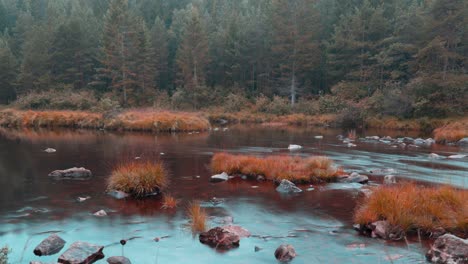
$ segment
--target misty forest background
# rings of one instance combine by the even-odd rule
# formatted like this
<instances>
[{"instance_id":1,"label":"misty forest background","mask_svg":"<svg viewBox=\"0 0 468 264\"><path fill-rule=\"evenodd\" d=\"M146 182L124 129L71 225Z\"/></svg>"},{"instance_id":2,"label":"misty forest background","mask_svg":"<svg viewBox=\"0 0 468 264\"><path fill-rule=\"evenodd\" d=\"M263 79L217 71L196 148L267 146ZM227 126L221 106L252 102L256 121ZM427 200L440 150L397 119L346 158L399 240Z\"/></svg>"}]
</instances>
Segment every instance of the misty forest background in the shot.
<instances>
[{"instance_id":1,"label":"misty forest background","mask_svg":"<svg viewBox=\"0 0 468 264\"><path fill-rule=\"evenodd\" d=\"M39 109L69 109L80 110L151 106L170 109L194 110L217 106L229 111L251 109L278 114L296 112L311 114L347 112L357 116L370 115L389 115L403 118L442 117L467 114L468 105L468 78L466 71L468 44L468 1L459 0L101 0L0 0L0 104L13 104L20 108Z\"/></svg>"}]
</instances>

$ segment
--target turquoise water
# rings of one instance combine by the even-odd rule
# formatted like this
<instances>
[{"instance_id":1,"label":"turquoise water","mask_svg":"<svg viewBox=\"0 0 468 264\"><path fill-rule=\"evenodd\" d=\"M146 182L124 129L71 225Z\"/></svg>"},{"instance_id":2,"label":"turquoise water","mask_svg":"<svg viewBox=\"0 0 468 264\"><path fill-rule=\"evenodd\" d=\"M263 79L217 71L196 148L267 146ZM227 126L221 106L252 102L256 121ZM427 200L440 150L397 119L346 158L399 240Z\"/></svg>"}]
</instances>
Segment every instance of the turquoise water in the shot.
<instances>
[{"instance_id":1,"label":"turquoise water","mask_svg":"<svg viewBox=\"0 0 468 264\"><path fill-rule=\"evenodd\" d=\"M335 137L343 131L252 127L241 126L209 133L156 135L132 133L121 134L83 131L25 131L2 130L0 134L0 183L3 189L0 193L0 245L6 244L13 249L9 259L11 263L29 263L32 259L52 263L74 241L84 241L105 246L104 253L107 257L124 254L134 263L276 263L273 252L280 244L287 243L294 245L298 254L292 263L423 263L428 241L419 242L416 238L407 243L392 243L360 236L352 230L352 212L356 204L360 185L335 184L320 186L295 196L286 196L276 193L273 183L261 183L237 179L226 183L213 184L209 182L209 162L213 153L223 151L261 155L328 155L347 170L353 170L371 176L371 184L379 184L383 178L378 171L384 169L395 169L397 177L437 183L448 183L467 189L468 159L452 160L448 159L430 160L427 155L433 152L446 156L467 151L455 147L437 146L408 150L396 149L383 144L356 142L357 148L349 148ZM114 165L138 157L142 159L163 160L171 174L170 193L182 201L176 210L163 210L159 199L116 201L105 194L106 180ZM221 252L200 243L190 230L185 212L186 204L193 200L200 200L210 216L209 227L217 226L221 217L232 216L235 224L250 230L252 237L242 239L239 248ZM32 252L35 246L52 232L56 232L68 242L59 254L47 257L35 257ZM73 166L83 166L93 171L93 178L85 181L55 181L46 176L54 169L64 169ZM289 144L301 144L304 149L291 153L286 149ZM109 215L105 217L96 217L91 214L103 208ZM212 197L223 198L223 203L215 205L209 202ZM44 149L50 147L57 149L57 153L44 153ZM131 238L123 249L118 241ZM80 196L91 196L84 202L75 201ZM314 139L314 135L325 135L323 140ZM377 131L369 131L367 135L374 135ZM155 243L155 237L165 237ZM95 263L106 263L105 258ZM263 249L255 252L255 246ZM305 191L308 186L299 186Z\"/></svg>"}]
</instances>

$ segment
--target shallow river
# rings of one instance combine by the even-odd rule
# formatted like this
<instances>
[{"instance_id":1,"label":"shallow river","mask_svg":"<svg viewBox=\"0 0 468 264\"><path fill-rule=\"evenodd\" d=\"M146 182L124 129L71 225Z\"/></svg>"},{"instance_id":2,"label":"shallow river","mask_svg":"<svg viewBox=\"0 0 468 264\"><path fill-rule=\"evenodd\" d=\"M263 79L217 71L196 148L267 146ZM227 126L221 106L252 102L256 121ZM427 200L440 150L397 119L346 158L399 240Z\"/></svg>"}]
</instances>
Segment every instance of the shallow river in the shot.
<instances>
[{"instance_id":1,"label":"shallow river","mask_svg":"<svg viewBox=\"0 0 468 264\"><path fill-rule=\"evenodd\" d=\"M72 243L79 240L103 245L106 257L125 254L135 264L174 263L276 263L272 252L282 243L293 244L298 254L293 263L425 263L424 256L428 242L410 241L406 243L392 243L360 236L352 228L352 214L361 184L333 184L317 186L307 191L310 186L300 186L305 192L292 196L284 196L276 192L273 184L238 180L215 184L210 183L209 162L214 152L224 152L263 155L327 155L347 171L355 171L370 176L371 184L381 184L384 175L392 172L399 179L403 178L434 183L445 183L468 189L468 159L429 159L428 154L435 153L445 156L456 154L467 154L468 150L455 147L435 145L431 147L404 149L382 143L356 142L356 147L348 147L335 137L344 131L329 129L274 128L238 126L199 134L173 134L107 133L103 131L19 131L0 129L0 246L6 244L13 250L10 256L11 263L28 263L32 260L55 262L60 254L47 257L36 257L33 253L34 247L51 232L56 232L68 242L62 252ZM162 159L171 174L170 193L182 201L176 210L163 210L159 199L117 201L105 194L106 180L114 165L136 158L145 159ZM250 230L253 236L241 240L239 248L225 252L220 252L202 244L191 233L185 213L185 205L191 200L200 200L210 216L209 226L214 227L226 216L232 216L235 224ZM48 173L56 169L65 169L73 166L86 167L93 172L93 179L81 181L59 181L48 178ZM401 132L366 131L363 135L420 136ZM305 148L292 152L287 150L288 144L299 144ZM110 214L106 217L96 217L91 214L102 209ZM214 196L223 201L220 205L209 202ZM130 239L124 249L119 243L119 239ZM48 147L57 149L56 154L42 151ZM91 196L89 200L77 202L79 196ZM315 135L323 135L324 139L314 139ZM165 237L156 242L155 237ZM255 253L256 246L262 249ZM104 259L96 263L107 263Z\"/></svg>"}]
</instances>

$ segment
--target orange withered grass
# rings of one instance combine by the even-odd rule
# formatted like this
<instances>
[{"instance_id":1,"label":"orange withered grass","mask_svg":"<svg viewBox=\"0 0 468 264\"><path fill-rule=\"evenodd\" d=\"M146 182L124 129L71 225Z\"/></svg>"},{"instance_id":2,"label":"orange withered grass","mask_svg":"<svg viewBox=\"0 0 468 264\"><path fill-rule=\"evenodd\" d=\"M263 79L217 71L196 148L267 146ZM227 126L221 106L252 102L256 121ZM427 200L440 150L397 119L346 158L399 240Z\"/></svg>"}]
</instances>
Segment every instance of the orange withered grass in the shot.
<instances>
[{"instance_id":1,"label":"orange withered grass","mask_svg":"<svg viewBox=\"0 0 468 264\"><path fill-rule=\"evenodd\" d=\"M251 176L263 175L267 180L280 180L284 179L296 182L306 182L310 183L317 182L330 182L335 181L342 171L334 166L333 161L326 157L321 156L305 158L286 156L278 156L260 157L244 155L233 155L225 153L218 153L213 156L211 163L211 168L214 173L218 173L225 172L230 175L237 174L241 174Z\"/></svg>"},{"instance_id":2,"label":"orange withered grass","mask_svg":"<svg viewBox=\"0 0 468 264\"><path fill-rule=\"evenodd\" d=\"M190 222L191 228L193 232L203 232L206 230L206 226L207 216L205 209L201 208L200 203L197 201L193 201L188 205L187 212L189 219L190 217Z\"/></svg>"},{"instance_id":3,"label":"orange withered grass","mask_svg":"<svg viewBox=\"0 0 468 264\"><path fill-rule=\"evenodd\" d=\"M169 182L168 175L166 170L161 162L154 163L149 161L143 162L133 161L118 166L114 169L108 181L108 190L112 189L122 191L130 194L136 197L143 197L150 193L162 191L167 187Z\"/></svg>"},{"instance_id":4,"label":"orange withered grass","mask_svg":"<svg viewBox=\"0 0 468 264\"><path fill-rule=\"evenodd\" d=\"M441 227L449 231L458 232L467 234L468 230L468 190L460 190L450 186L434 187L425 187L412 183L404 183L395 185L384 185L375 189L371 196L364 198L363 202L356 210L354 216L355 223L366 224L381 220L387 220L391 225L401 227L405 232L418 230L429 232Z\"/></svg>"},{"instance_id":5,"label":"orange withered grass","mask_svg":"<svg viewBox=\"0 0 468 264\"><path fill-rule=\"evenodd\" d=\"M150 131L155 132L201 131L208 130L210 126L209 120L197 113L161 111L143 110L133 110L124 112L112 117L105 117L99 113L79 111L24 111L9 109L0 111L0 126L19 127L58 127L81 128L104 128L110 130Z\"/></svg>"},{"instance_id":6,"label":"orange withered grass","mask_svg":"<svg viewBox=\"0 0 468 264\"><path fill-rule=\"evenodd\" d=\"M163 198L163 204L161 208L164 209L171 209L176 208L179 202L179 200L172 196L168 194L165 194Z\"/></svg>"},{"instance_id":7,"label":"orange withered grass","mask_svg":"<svg viewBox=\"0 0 468 264\"><path fill-rule=\"evenodd\" d=\"M437 142L442 143L451 142L455 142L465 137L468 137L468 118L467 118L462 119L462 120L454 122L450 122L447 124L434 130L434 137Z\"/></svg>"},{"instance_id":8,"label":"orange withered grass","mask_svg":"<svg viewBox=\"0 0 468 264\"><path fill-rule=\"evenodd\" d=\"M65 127L88 128L97 128L102 127L102 115L97 113L74 111L23 111L7 109L0 112L0 126L23 127Z\"/></svg>"}]
</instances>

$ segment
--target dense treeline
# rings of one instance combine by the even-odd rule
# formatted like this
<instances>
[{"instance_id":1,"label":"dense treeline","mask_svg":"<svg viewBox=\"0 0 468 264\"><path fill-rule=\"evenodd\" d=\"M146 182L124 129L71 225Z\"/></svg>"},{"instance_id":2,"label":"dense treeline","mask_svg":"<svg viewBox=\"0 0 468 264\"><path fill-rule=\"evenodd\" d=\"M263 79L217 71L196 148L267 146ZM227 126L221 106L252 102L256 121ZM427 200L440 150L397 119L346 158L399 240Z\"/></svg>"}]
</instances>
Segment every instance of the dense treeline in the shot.
<instances>
[{"instance_id":1,"label":"dense treeline","mask_svg":"<svg viewBox=\"0 0 468 264\"><path fill-rule=\"evenodd\" d=\"M92 95L111 104L116 101L122 106L142 106L166 103L175 108L200 108L215 104L229 104L234 111L244 107L248 100L258 105L267 100L281 113L287 100L292 109L309 113L339 112L344 109L353 115L368 113L408 117L460 115L467 112L468 92L468 78L466 72L468 33L468 3L461 0L188 0L0 0L0 103L8 103L19 97L29 96L35 100L31 107L50 102L44 92L85 97Z\"/></svg>"}]
</instances>

